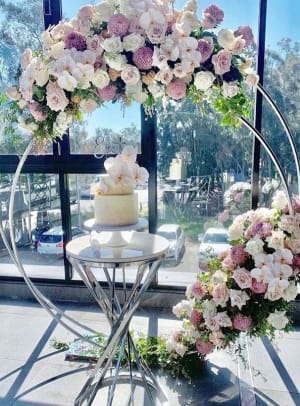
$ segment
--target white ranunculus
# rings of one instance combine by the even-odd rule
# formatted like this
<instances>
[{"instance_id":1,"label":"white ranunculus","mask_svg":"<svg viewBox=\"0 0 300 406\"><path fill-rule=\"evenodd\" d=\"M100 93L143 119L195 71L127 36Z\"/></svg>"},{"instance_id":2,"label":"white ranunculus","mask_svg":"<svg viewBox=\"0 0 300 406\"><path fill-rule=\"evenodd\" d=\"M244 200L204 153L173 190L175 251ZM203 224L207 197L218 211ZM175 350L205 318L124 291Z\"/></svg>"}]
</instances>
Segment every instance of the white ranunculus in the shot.
<instances>
[{"instance_id":1,"label":"white ranunculus","mask_svg":"<svg viewBox=\"0 0 300 406\"><path fill-rule=\"evenodd\" d=\"M275 310L275 312L270 314L267 319L267 320L275 329L279 330L284 329L288 322L289 321L287 317L286 316L286 312L284 311L279 311Z\"/></svg>"},{"instance_id":2,"label":"white ranunculus","mask_svg":"<svg viewBox=\"0 0 300 406\"><path fill-rule=\"evenodd\" d=\"M101 89L109 85L110 81L110 80L109 76L107 72L101 69L97 69L92 79L91 80L94 85Z\"/></svg>"},{"instance_id":3,"label":"white ranunculus","mask_svg":"<svg viewBox=\"0 0 300 406\"><path fill-rule=\"evenodd\" d=\"M197 73L196 74L194 78L194 84L197 89L204 92L208 90L212 85L215 79L215 77L213 73L211 72L202 71Z\"/></svg>"},{"instance_id":4,"label":"white ranunculus","mask_svg":"<svg viewBox=\"0 0 300 406\"><path fill-rule=\"evenodd\" d=\"M58 78L57 82L60 87L66 90L71 92L77 87L78 83L76 79L68 72L67 71L63 71L58 77Z\"/></svg>"},{"instance_id":5,"label":"white ranunculus","mask_svg":"<svg viewBox=\"0 0 300 406\"><path fill-rule=\"evenodd\" d=\"M113 37L105 39L102 45L105 51L107 52L116 54L122 52L123 50L122 42L121 41L120 37Z\"/></svg>"},{"instance_id":6,"label":"white ranunculus","mask_svg":"<svg viewBox=\"0 0 300 406\"><path fill-rule=\"evenodd\" d=\"M249 254L253 256L259 253L263 252L264 243L261 239L256 236L255 237L249 240L246 244L245 251L249 253Z\"/></svg>"},{"instance_id":7,"label":"white ranunculus","mask_svg":"<svg viewBox=\"0 0 300 406\"><path fill-rule=\"evenodd\" d=\"M145 42L145 40L143 36L139 34L133 33L128 35L123 38L123 46L124 50L128 52L129 51L134 52L138 49L144 46Z\"/></svg>"},{"instance_id":8,"label":"white ranunculus","mask_svg":"<svg viewBox=\"0 0 300 406\"><path fill-rule=\"evenodd\" d=\"M121 75L121 77L124 82L128 85L135 85L139 82L140 78L140 73L138 68L132 65L129 65L129 64L122 70Z\"/></svg>"},{"instance_id":9,"label":"white ranunculus","mask_svg":"<svg viewBox=\"0 0 300 406\"><path fill-rule=\"evenodd\" d=\"M223 29L219 31L218 36L218 42L220 45L222 47L227 50L229 50L233 49L236 38L232 30L227 29Z\"/></svg>"}]
</instances>

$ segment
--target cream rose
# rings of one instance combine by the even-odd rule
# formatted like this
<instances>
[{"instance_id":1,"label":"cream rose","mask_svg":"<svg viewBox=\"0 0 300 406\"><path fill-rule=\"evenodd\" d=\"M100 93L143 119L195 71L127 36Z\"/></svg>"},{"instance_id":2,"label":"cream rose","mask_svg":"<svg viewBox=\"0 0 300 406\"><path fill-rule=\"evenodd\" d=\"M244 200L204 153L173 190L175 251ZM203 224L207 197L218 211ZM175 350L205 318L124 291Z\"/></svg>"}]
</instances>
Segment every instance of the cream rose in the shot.
<instances>
[{"instance_id":1,"label":"cream rose","mask_svg":"<svg viewBox=\"0 0 300 406\"><path fill-rule=\"evenodd\" d=\"M227 29L223 29L219 31L217 39L220 46L227 50L231 50L234 46L234 45L236 38L232 30Z\"/></svg>"},{"instance_id":2,"label":"cream rose","mask_svg":"<svg viewBox=\"0 0 300 406\"><path fill-rule=\"evenodd\" d=\"M97 71L96 69L94 76L91 81L92 81L93 84L99 88L102 89L107 86L108 86L110 82L110 78L107 72L103 70L98 69Z\"/></svg>"},{"instance_id":3,"label":"cream rose","mask_svg":"<svg viewBox=\"0 0 300 406\"><path fill-rule=\"evenodd\" d=\"M87 113L91 113L93 111L97 109L98 105L95 100L91 99L85 99L80 102L80 106L83 111L83 112Z\"/></svg>"},{"instance_id":4,"label":"cream rose","mask_svg":"<svg viewBox=\"0 0 300 406\"><path fill-rule=\"evenodd\" d=\"M123 46L124 50L128 52L129 51L134 52L138 49L144 46L145 42L145 40L143 36L139 34L138 34L133 33L128 35L123 38Z\"/></svg>"},{"instance_id":5,"label":"cream rose","mask_svg":"<svg viewBox=\"0 0 300 406\"><path fill-rule=\"evenodd\" d=\"M296 297L298 293L298 289L296 285L294 283L290 283L290 285L283 291L282 296L285 301L289 302L295 300Z\"/></svg>"},{"instance_id":6,"label":"cream rose","mask_svg":"<svg viewBox=\"0 0 300 406\"><path fill-rule=\"evenodd\" d=\"M123 48L122 43L120 37L113 37L105 39L102 45L105 51L107 52L116 54L122 52Z\"/></svg>"},{"instance_id":7,"label":"cream rose","mask_svg":"<svg viewBox=\"0 0 300 406\"><path fill-rule=\"evenodd\" d=\"M245 251L249 253L249 254L253 256L259 253L263 252L264 243L260 238L256 237L254 237L246 243Z\"/></svg>"},{"instance_id":8,"label":"cream rose","mask_svg":"<svg viewBox=\"0 0 300 406\"><path fill-rule=\"evenodd\" d=\"M212 85L215 79L215 75L213 73L204 71L201 71L196 74L194 79L194 83L197 89L204 92L208 90Z\"/></svg>"},{"instance_id":9,"label":"cream rose","mask_svg":"<svg viewBox=\"0 0 300 406\"><path fill-rule=\"evenodd\" d=\"M121 73L121 77L124 82L128 85L134 85L138 83L140 79L140 73L137 67L131 65L127 65L122 71Z\"/></svg>"}]
</instances>

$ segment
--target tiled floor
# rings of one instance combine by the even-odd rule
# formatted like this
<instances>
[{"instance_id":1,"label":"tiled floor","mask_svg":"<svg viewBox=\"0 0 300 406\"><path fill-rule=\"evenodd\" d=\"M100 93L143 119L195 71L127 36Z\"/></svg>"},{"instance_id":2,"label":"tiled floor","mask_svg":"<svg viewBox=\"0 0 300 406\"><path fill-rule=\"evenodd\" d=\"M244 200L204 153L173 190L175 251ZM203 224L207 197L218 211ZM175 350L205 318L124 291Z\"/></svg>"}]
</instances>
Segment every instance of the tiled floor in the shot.
<instances>
[{"instance_id":1,"label":"tiled floor","mask_svg":"<svg viewBox=\"0 0 300 406\"><path fill-rule=\"evenodd\" d=\"M0 299L0 406L66 406L73 405L77 395L88 377L90 367L85 363L65 361L65 353L54 349L50 341L54 339L66 342L73 342L74 336L49 316L47 312L34 302L16 300ZM260 374L252 377L255 386L256 400L251 391L251 377L248 371L240 371L237 364L227 352L217 352L208 357L208 361L199 373L199 377L191 383L157 373L158 379L164 387L167 394L170 406L231 405L276 405L285 406L300 405L300 331L277 339L278 349L266 340L257 340L249 348L251 364L255 371L259 370ZM139 310L134 317L131 326L134 330L152 334L168 334L181 323L168 312ZM96 306L68 304L61 306L65 312L83 323L100 331L106 332L110 329L104 316ZM125 389L120 386L120 391L115 396L113 406L123 406L120 397L124 400ZM135 406L144 406L148 404L142 391L137 391ZM106 404L103 391L98 393L93 405L101 406Z\"/></svg>"}]
</instances>

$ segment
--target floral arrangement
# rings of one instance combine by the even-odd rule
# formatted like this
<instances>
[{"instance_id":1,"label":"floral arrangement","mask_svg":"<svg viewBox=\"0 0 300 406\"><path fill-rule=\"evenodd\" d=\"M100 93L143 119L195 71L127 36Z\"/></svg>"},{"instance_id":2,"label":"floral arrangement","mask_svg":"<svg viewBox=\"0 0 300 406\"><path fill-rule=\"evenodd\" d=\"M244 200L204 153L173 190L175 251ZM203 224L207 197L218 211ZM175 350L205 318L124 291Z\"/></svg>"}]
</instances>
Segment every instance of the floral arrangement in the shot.
<instances>
[{"instance_id":1,"label":"floral arrangement","mask_svg":"<svg viewBox=\"0 0 300 406\"><path fill-rule=\"evenodd\" d=\"M228 230L232 246L222 257L209 260L208 271L199 274L195 282L187 288L186 299L174 306L173 311L176 316L183 319L182 328L174 333L168 342L168 348L171 354L182 357L191 352L196 352L202 357L217 349L229 347L237 342L241 332L250 337L268 336L270 339L274 338L275 330L289 332L292 328L291 313L292 301L297 297L297 283L300 279L300 200L293 199L294 216L288 213L287 198L283 192L278 191L273 198L272 208L258 208L237 216Z\"/></svg>"},{"instance_id":2,"label":"floral arrangement","mask_svg":"<svg viewBox=\"0 0 300 406\"><path fill-rule=\"evenodd\" d=\"M21 59L21 72L18 85L7 89L7 93L19 115L19 125L22 129L30 132L38 140L49 140L62 136L72 120L80 120L83 113L89 113L108 101L121 101L125 106L134 100L144 105L146 111L151 113L157 101L180 100L189 97L200 106L205 100L223 115L222 124L239 125L238 116L250 116L252 103L243 84L253 88L258 83L258 76L251 67L252 60L244 55L253 40L253 35L249 26L241 26L236 30L222 29L216 34L215 30L223 20L224 12L214 4L204 9L200 18L197 14L197 0L189 0L181 11L176 10L170 0L105 0L95 5L88 5L81 7L76 17L69 21L63 21L43 32L40 51L34 52L30 49L26 49Z\"/></svg>"},{"instance_id":3,"label":"floral arrangement","mask_svg":"<svg viewBox=\"0 0 300 406\"><path fill-rule=\"evenodd\" d=\"M105 160L104 165L107 175L100 178L100 181L91 187L91 192L96 195L111 194L124 194L131 193L135 187L137 185L145 183L148 179L149 175L148 171L144 167L140 167L136 162L137 156L137 148L130 146L125 146L120 154L114 157L110 157Z\"/></svg>"}]
</instances>

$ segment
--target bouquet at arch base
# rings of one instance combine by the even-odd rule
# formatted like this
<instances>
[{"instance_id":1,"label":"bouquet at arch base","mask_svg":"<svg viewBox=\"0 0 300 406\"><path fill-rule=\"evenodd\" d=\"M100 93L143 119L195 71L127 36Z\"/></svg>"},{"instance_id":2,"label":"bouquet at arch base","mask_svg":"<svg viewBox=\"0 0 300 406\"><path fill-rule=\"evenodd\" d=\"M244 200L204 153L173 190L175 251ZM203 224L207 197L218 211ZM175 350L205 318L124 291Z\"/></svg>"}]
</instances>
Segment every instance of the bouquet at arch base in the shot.
<instances>
[{"instance_id":1,"label":"bouquet at arch base","mask_svg":"<svg viewBox=\"0 0 300 406\"><path fill-rule=\"evenodd\" d=\"M232 247L219 258L213 258L209 260L207 269L198 275L194 283L186 289L186 298L173 307L173 311L176 316L183 319L181 328L168 338L167 347L172 357L183 357L194 352L202 359L215 350L234 346L236 351L242 352L238 343L241 332L250 337L267 337L273 340L276 329L287 333L293 329L291 317L293 302L297 295L297 284L300 278L300 200L293 197L292 204L294 213L289 215L286 195L279 190L273 198L272 208L260 208L248 211L236 217L229 229L229 235Z\"/></svg>"}]
</instances>

